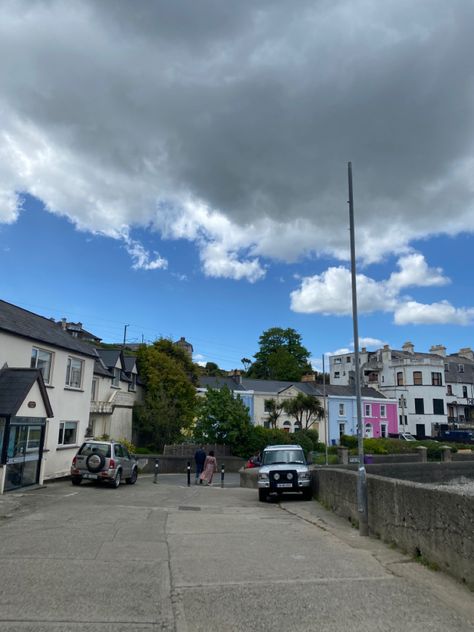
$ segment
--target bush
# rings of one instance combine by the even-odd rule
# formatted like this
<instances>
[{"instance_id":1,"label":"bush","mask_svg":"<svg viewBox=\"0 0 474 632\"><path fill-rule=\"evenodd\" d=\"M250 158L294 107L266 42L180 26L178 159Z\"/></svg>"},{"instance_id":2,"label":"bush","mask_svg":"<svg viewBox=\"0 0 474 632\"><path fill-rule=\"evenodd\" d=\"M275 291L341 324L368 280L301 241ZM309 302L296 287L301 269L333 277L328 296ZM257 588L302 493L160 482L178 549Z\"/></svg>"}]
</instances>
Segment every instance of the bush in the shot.
<instances>
[{"instance_id":1,"label":"bush","mask_svg":"<svg viewBox=\"0 0 474 632\"><path fill-rule=\"evenodd\" d=\"M283 430L265 428L261 426L254 426L250 432L248 450L248 456L261 452L267 445L278 444L287 444L291 443L291 435Z\"/></svg>"},{"instance_id":2,"label":"bush","mask_svg":"<svg viewBox=\"0 0 474 632\"><path fill-rule=\"evenodd\" d=\"M357 436L345 435L343 435L340 440L340 445L348 448L351 449L357 448L358 444L358 440Z\"/></svg>"},{"instance_id":3,"label":"bush","mask_svg":"<svg viewBox=\"0 0 474 632\"><path fill-rule=\"evenodd\" d=\"M305 454L314 451L314 446L313 442L310 437L308 437L305 431L300 431L290 435L291 439L291 443L297 444L301 446Z\"/></svg>"}]
</instances>

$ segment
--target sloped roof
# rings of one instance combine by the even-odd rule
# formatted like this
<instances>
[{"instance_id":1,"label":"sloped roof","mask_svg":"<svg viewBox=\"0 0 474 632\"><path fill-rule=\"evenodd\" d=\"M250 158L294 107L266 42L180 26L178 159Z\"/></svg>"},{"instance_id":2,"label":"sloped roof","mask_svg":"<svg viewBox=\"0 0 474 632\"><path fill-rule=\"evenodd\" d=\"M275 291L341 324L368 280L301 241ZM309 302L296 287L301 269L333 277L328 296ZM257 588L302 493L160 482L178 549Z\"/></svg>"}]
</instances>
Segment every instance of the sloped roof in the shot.
<instances>
[{"instance_id":1,"label":"sloped roof","mask_svg":"<svg viewBox=\"0 0 474 632\"><path fill-rule=\"evenodd\" d=\"M28 311L4 301L0 300L0 330L38 342L82 354L87 356L96 357L96 353L93 347L89 344L77 338L73 338L68 332L63 330L56 322Z\"/></svg>"},{"instance_id":2,"label":"sloped roof","mask_svg":"<svg viewBox=\"0 0 474 632\"><path fill-rule=\"evenodd\" d=\"M101 358L99 357L100 358L96 358L94 365L94 374L96 375L100 375L104 377L108 377L112 378L114 376L111 372L105 365Z\"/></svg>"},{"instance_id":3,"label":"sloped roof","mask_svg":"<svg viewBox=\"0 0 474 632\"><path fill-rule=\"evenodd\" d=\"M127 372L131 372L136 365L137 360L136 356L128 356L124 355L124 359L125 371Z\"/></svg>"},{"instance_id":4,"label":"sloped roof","mask_svg":"<svg viewBox=\"0 0 474 632\"><path fill-rule=\"evenodd\" d=\"M106 367L111 368L115 367L119 358L120 358L122 353L121 349L105 349L97 348L96 351L100 357L102 361Z\"/></svg>"},{"instance_id":5,"label":"sloped roof","mask_svg":"<svg viewBox=\"0 0 474 632\"><path fill-rule=\"evenodd\" d=\"M304 382L300 383L296 382L291 385L304 393L318 397L323 397L325 392L327 396L333 396L350 397L355 396L355 387L352 385L333 385L327 384L324 389L322 384L311 382ZM386 399L386 396L371 387L361 387L361 396L364 397L378 399ZM286 389L282 389L281 393Z\"/></svg>"},{"instance_id":6,"label":"sloped roof","mask_svg":"<svg viewBox=\"0 0 474 632\"><path fill-rule=\"evenodd\" d=\"M48 417L53 417L53 413L49 399L40 370L36 369L18 368L5 368L0 370L0 415L13 416L15 415L23 403L33 385L37 380L40 389Z\"/></svg>"},{"instance_id":7,"label":"sloped roof","mask_svg":"<svg viewBox=\"0 0 474 632\"><path fill-rule=\"evenodd\" d=\"M207 388L216 389L222 388L226 386L232 391L240 391L247 390L240 384L235 381L232 377L216 376L200 376L199 379L199 386L203 388Z\"/></svg>"}]
</instances>

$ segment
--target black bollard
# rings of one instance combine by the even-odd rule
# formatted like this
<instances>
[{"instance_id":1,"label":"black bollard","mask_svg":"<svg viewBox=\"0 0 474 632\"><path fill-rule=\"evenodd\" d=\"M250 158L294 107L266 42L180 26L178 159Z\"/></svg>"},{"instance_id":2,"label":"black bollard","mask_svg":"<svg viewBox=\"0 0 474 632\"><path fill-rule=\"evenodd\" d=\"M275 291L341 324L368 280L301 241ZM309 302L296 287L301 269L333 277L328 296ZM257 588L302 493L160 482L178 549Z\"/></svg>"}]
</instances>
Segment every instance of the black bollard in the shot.
<instances>
[{"instance_id":1,"label":"black bollard","mask_svg":"<svg viewBox=\"0 0 474 632\"><path fill-rule=\"evenodd\" d=\"M224 486L224 482L225 468L224 464L222 464L221 469L221 488L225 487Z\"/></svg>"},{"instance_id":2,"label":"black bollard","mask_svg":"<svg viewBox=\"0 0 474 632\"><path fill-rule=\"evenodd\" d=\"M159 459L155 459L154 470L154 478L153 483L155 483L156 484L158 482L157 477L158 479L159 467Z\"/></svg>"},{"instance_id":3,"label":"black bollard","mask_svg":"<svg viewBox=\"0 0 474 632\"><path fill-rule=\"evenodd\" d=\"M188 461L187 464L187 486L189 487L191 484L191 468L190 461Z\"/></svg>"}]
</instances>

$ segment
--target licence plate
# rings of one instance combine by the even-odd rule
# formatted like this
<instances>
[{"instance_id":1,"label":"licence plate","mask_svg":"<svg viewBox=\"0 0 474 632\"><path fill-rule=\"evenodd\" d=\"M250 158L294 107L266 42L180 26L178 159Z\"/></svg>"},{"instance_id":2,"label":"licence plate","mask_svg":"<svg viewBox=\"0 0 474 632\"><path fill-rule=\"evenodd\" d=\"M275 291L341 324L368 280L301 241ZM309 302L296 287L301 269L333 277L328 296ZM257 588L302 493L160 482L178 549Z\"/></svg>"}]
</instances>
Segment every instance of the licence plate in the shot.
<instances>
[{"instance_id":1,"label":"licence plate","mask_svg":"<svg viewBox=\"0 0 474 632\"><path fill-rule=\"evenodd\" d=\"M280 483L276 485L278 486L276 487L281 488L291 488L293 486L292 483Z\"/></svg>"},{"instance_id":2,"label":"licence plate","mask_svg":"<svg viewBox=\"0 0 474 632\"><path fill-rule=\"evenodd\" d=\"M97 474L83 474L83 478L88 479L96 479L98 478Z\"/></svg>"}]
</instances>

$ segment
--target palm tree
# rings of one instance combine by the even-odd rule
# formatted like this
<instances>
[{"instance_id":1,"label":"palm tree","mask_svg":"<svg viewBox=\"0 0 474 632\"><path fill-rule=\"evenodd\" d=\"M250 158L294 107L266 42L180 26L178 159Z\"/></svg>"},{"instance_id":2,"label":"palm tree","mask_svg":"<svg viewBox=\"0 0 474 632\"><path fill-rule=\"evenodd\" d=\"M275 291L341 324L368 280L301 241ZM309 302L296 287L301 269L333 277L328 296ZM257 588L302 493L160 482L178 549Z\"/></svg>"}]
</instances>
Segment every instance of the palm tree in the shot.
<instances>
[{"instance_id":1,"label":"palm tree","mask_svg":"<svg viewBox=\"0 0 474 632\"><path fill-rule=\"evenodd\" d=\"M271 428L276 428L278 420L284 408L284 404L278 402L274 399L265 399L264 403L265 407L264 411L268 413L268 417L267 419Z\"/></svg>"},{"instance_id":2,"label":"palm tree","mask_svg":"<svg viewBox=\"0 0 474 632\"><path fill-rule=\"evenodd\" d=\"M288 415L295 418L301 427L308 430L315 422L324 418L324 409L318 399L310 395L300 392L296 397L286 400L283 404L283 408Z\"/></svg>"}]
</instances>

